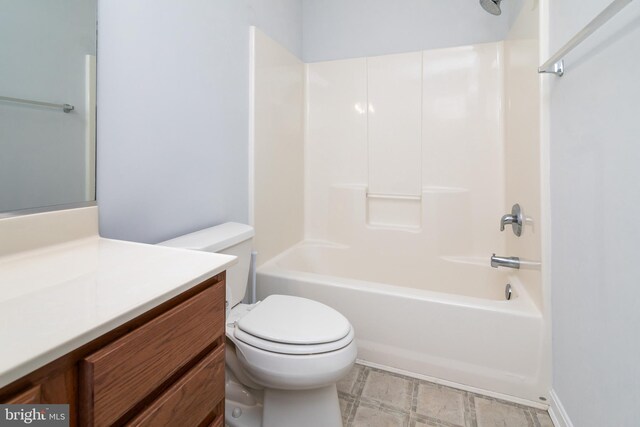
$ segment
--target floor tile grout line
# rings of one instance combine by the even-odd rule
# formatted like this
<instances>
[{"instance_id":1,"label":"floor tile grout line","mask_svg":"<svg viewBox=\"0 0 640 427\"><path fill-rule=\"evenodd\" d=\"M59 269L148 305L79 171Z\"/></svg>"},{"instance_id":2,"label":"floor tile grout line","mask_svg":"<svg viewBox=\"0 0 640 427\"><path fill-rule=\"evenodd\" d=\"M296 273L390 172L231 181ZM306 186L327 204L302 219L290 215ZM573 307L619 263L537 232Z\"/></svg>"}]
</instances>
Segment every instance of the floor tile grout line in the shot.
<instances>
[{"instance_id":1,"label":"floor tile grout line","mask_svg":"<svg viewBox=\"0 0 640 427\"><path fill-rule=\"evenodd\" d=\"M534 412L530 410L527 410L526 413L528 417L531 427L540 427L540 424L538 419Z\"/></svg>"},{"instance_id":2,"label":"floor tile grout line","mask_svg":"<svg viewBox=\"0 0 640 427\"><path fill-rule=\"evenodd\" d=\"M419 391L419 381L416 379L413 380L412 388L413 388L411 400L410 410L410 414L414 414L417 413L417 403Z\"/></svg>"},{"instance_id":3,"label":"floor tile grout line","mask_svg":"<svg viewBox=\"0 0 640 427\"><path fill-rule=\"evenodd\" d=\"M344 419L346 427L360 426L359 422L355 424L356 414L359 408L375 409L403 419L402 425L420 426L416 423L446 427L457 427L457 424L442 419L438 416L428 416L418 412L418 400L423 384L438 390L453 392L462 397L463 427L478 427L477 410L477 399L486 402L493 402L501 406L507 406L520 411L521 420L531 427L541 427L547 423L537 416L549 416L546 411L520 404L436 383L388 371L378 368L357 364L358 373L349 389L350 393L341 392L345 399L352 402ZM374 390L380 386L380 381L384 382L384 376L391 377L405 381L400 383L395 381L397 388L401 383L404 388L403 394L408 397L408 409L401 405L397 405L403 401L394 399L386 400L387 397L393 397L386 392L378 395ZM374 388L365 395L365 390L369 385L372 372L382 375L383 377L376 376ZM440 415L439 411L434 413ZM482 406L486 407L487 403Z\"/></svg>"},{"instance_id":4,"label":"floor tile grout line","mask_svg":"<svg viewBox=\"0 0 640 427\"><path fill-rule=\"evenodd\" d=\"M358 365L361 367L359 371L354 384L351 389L353 392L355 399L350 412L347 422L348 427L352 426L357 410L360 404L360 399L364 385L367 375L367 367L362 365Z\"/></svg>"}]
</instances>

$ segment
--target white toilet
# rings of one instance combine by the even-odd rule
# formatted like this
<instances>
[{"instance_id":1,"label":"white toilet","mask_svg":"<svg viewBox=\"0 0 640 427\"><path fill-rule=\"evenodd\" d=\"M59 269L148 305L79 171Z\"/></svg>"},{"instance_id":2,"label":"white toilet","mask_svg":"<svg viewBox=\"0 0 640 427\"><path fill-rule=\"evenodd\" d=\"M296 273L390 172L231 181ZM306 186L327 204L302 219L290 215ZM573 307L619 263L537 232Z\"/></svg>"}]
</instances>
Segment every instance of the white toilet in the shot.
<instances>
[{"instance_id":1,"label":"white toilet","mask_svg":"<svg viewBox=\"0 0 640 427\"><path fill-rule=\"evenodd\" d=\"M235 223L227 223L160 243L166 246L229 254L238 256L238 264L227 271L226 382L225 423L230 427L325 427L342 426L336 382L348 373L355 361L357 352L353 329L347 319L334 309L315 301L292 296L272 295L255 304L241 304L247 288L254 230L251 226Z\"/></svg>"}]
</instances>

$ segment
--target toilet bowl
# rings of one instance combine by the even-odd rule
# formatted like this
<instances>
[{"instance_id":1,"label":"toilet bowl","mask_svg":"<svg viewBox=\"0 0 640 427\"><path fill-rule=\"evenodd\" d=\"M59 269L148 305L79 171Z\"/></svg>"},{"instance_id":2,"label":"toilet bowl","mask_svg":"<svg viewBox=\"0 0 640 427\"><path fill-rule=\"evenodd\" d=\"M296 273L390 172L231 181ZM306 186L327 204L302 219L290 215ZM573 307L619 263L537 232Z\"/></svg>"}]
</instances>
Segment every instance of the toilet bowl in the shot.
<instances>
[{"instance_id":1,"label":"toilet bowl","mask_svg":"<svg viewBox=\"0 0 640 427\"><path fill-rule=\"evenodd\" d=\"M227 338L233 343L233 348L228 348L227 359L235 358L238 363L226 363L236 378L248 378L246 386L262 390L262 424L255 425L274 426L341 426L341 417L335 383L349 372L355 360L357 352L352 327L343 316L325 305L303 298L278 295L272 295L256 305L240 305L231 310L226 329ZM227 423L230 427L246 426L241 419L247 409L228 396L227 405ZM244 393L251 393L250 389L243 389Z\"/></svg>"},{"instance_id":2,"label":"toilet bowl","mask_svg":"<svg viewBox=\"0 0 640 427\"><path fill-rule=\"evenodd\" d=\"M161 243L166 246L231 254L239 257L239 263L227 272L227 302L226 337L225 423L230 427L315 427L342 426L336 382L346 375L354 364L357 353L353 329L349 321L337 311L316 301L292 296L272 295L255 304L242 304L247 286L253 229L243 224L227 223Z\"/></svg>"}]
</instances>

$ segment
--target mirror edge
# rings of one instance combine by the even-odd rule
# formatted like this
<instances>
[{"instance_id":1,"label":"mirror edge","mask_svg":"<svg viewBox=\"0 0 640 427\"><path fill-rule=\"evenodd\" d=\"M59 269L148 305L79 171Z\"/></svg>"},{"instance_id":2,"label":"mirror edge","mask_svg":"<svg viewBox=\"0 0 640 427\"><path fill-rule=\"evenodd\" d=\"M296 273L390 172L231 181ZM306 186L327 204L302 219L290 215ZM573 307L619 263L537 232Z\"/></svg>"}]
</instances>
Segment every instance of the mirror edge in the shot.
<instances>
[{"instance_id":1,"label":"mirror edge","mask_svg":"<svg viewBox=\"0 0 640 427\"><path fill-rule=\"evenodd\" d=\"M28 215L35 214L57 211L75 209L80 208L97 206L97 200L92 200L90 201L79 202L66 204L46 206L26 209L13 211L0 212L0 220L2 219Z\"/></svg>"}]
</instances>

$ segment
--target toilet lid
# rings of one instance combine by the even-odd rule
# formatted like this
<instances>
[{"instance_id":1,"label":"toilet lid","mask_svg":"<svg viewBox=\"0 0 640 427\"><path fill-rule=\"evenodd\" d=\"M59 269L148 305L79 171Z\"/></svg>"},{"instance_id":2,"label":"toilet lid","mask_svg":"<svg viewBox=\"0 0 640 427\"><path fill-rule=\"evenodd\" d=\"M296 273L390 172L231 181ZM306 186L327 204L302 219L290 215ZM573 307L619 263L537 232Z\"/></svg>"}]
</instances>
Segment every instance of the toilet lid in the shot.
<instances>
[{"instance_id":1,"label":"toilet lid","mask_svg":"<svg viewBox=\"0 0 640 427\"><path fill-rule=\"evenodd\" d=\"M353 329L342 339L328 343L316 344L284 344L259 338L242 331L236 326L232 335L238 340L234 342L238 345L241 342L250 346L273 353L293 355L306 355L326 353L336 351L348 346L353 341L354 337Z\"/></svg>"},{"instance_id":2,"label":"toilet lid","mask_svg":"<svg viewBox=\"0 0 640 427\"><path fill-rule=\"evenodd\" d=\"M258 304L248 313L238 320L236 326L239 331L260 339L283 344L303 345L318 344L326 344L342 340L351 332L351 326L348 320L341 314L335 310L321 303L304 298L281 295L271 295ZM237 339L242 339L241 334L236 334Z\"/></svg>"}]
</instances>

